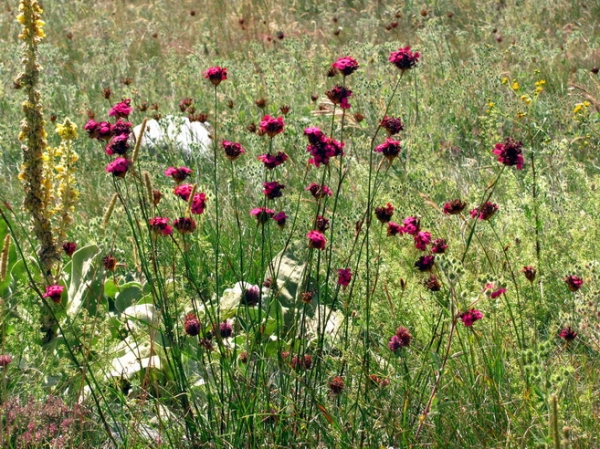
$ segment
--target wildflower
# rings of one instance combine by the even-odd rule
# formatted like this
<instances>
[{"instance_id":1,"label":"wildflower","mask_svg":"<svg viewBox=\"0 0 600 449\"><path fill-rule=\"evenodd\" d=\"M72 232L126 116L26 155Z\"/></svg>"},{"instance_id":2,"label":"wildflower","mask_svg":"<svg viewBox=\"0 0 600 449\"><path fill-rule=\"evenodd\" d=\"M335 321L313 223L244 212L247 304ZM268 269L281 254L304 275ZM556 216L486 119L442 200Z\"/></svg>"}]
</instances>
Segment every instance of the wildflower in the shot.
<instances>
[{"instance_id":1,"label":"wildflower","mask_svg":"<svg viewBox=\"0 0 600 449\"><path fill-rule=\"evenodd\" d=\"M117 265L117 261L115 257L112 255L106 255L102 260L104 268L108 271L115 271Z\"/></svg>"},{"instance_id":2,"label":"wildflower","mask_svg":"<svg viewBox=\"0 0 600 449\"><path fill-rule=\"evenodd\" d=\"M385 387L389 385L390 384L390 380L385 378L383 378L374 374L370 374L369 377L370 381L374 384L379 387Z\"/></svg>"},{"instance_id":3,"label":"wildflower","mask_svg":"<svg viewBox=\"0 0 600 449\"><path fill-rule=\"evenodd\" d=\"M173 221L173 227L181 234L186 234L193 233L196 229L197 226L195 221L191 218L187 217L181 217Z\"/></svg>"},{"instance_id":4,"label":"wildflower","mask_svg":"<svg viewBox=\"0 0 600 449\"><path fill-rule=\"evenodd\" d=\"M443 209L443 213L449 215L455 215L459 214L463 211L467 204L459 199L456 199L451 201L444 204Z\"/></svg>"},{"instance_id":5,"label":"wildflower","mask_svg":"<svg viewBox=\"0 0 600 449\"><path fill-rule=\"evenodd\" d=\"M339 59L331 65L332 69L336 70L342 73L343 76L348 76L355 72L359 67L359 63L353 58L349 56L343 57Z\"/></svg>"},{"instance_id":6,"label":"wildflower","mask_svg":"<svg viewBox=\"0 0 600 449\"><path fill-rule=\"evenodd\" d=\"M332 196L332 192L329 187L325 185L321 185L314 183L305 188L306 191L310 191L314 198L319 199L323 198L326 196Z\"/></svg>"},{"instance_id":7,"label":"wildflower","mask_svg":"<svg viewBox=\"0 0 600 449\"><path fill-rule=\"evenodd\" d=\"M315 127L307 127L304 132L309 141L306 151L310 153L312 157L308 162L318 167L322 164L328 164L331 157L342 156L344 155L344 143L335 140L331 138L327 138L319 128Z\"/></svg>"},{"instance_id":8,"label":"wildflower","mask_svg":"<svg viewBox=\"0 0 600 449\"><path fill-rule=\"evenodd\" d=\"M414 52L410 51L411 47L409 46L403 48L399 48L398 50L391 53L388 60L403 72L414 67L418 63L420 56L419 52Z\"/></svg>"},{"instance_id":9,"label":"wildflower","mask_svg":"<svg viewBox=\"0 0 600 449\"><path fill-rule=\"evenodd\" d=\"M475 321L481 320L484 316L482 312L478 310L474 309L470 309L469 311L461 313L459 316L465 326L468 327L472 326Z\"/></svg>"},{"instance_id":10,"label":"wildflower","mask_svg":"<svg viewBox=\"0 0 600 449\"><path fill-rule=\"evenodd\" d=\"M215 67L211 67L204 72L203 73L204 78L209 79L210 82L216 87L223 81L227 79L227 68L216 66Z\"/></svg>"},{"instance_id":11,"label":"wildflower","mask_svg":"<svg viewBox=\"0 0 600 449\"><path fill-rule=\"evenodd\" d=\"M307 354L306 353L303 357L301 356L293 356L291 360L291 364L292 368L296 370L299 369L307 369L307 370L311 368L313 363L313 359L311 355Z\"/></svg>"},{"instance_id":12,"label":"wildflower","mask_svg":"<svg viewBox=\"0 0 600 449\"><path fill-rule=\"evenodd\" d=\"M182 199L187 202L189 199L192 192L194 188L192 185L188 184L183 184L185 185L180 185L174 188L173 191L174 194Z\"/></svg>"},{"instance_id":13,"label":"wildflower","mask_svg":"<svg viewBox=\"0 0 600 449\"><path fill-rule=\"evenodd\" d=\"M402 347L408 347L412 338L407 328L401 326L397 328L395 335L400 340L401 346Z\"/></svg>"},{"instance_id":14,"label":"wildflower","mask_svg":"<svg viewBox=\"0 0 600 449\"><path fill-rule=\"evenodd\" d=\"M112 134L116 136L125 135L128 137L131 134L132 130L132 124L129 122L118 119L111 127Z\"/></svg>"},{"instance_id":15,"label":"wildflower","mask_svg":"<svg viewBox=\"0 0 600 449\"><path fill-rule=\"evenodd\" d=\"M117 135L112 138L108 144L105 149L105 153L110 156L115 155L113 154L124 155L128 151L130 147L128 141L128 135L123 134Z\"/></svg>"},{"instance_id":16,"label":"wildflower","mask_svg":"<svg viewBox=\"0 0 600 449\"><path fill-rule=\"evenodd\" d=\"M422 251L426 251L426 246L430 243L431 239L431 234L428 232L426 232L421 231L415 234L414 235L414 239L415 247L420 250Z\"/></svg>"},{"instance_id":17,"label":"wildflower","mask_svg":"<svg viewBox=\"0 0 600 449\"><path fill-rule=\"evenodd\" d=\"M435 254L441 254L445 253L448 247L448 246L445 239L438 239L440 238L433 240L431 252Z\"/></svg>"},{"instance_id":18,"label":"wildflower","mask_svg":"<svg viewBox=\"0 0 600 449\"><path fill-rule=\"evenodd\" d=\"M219 324L219 332L222 338L227 338L231 337L233 332L233 328L231 324L227 319Z\"/></svg>"},{"instance_id":19,"label":"wildflower","mask_svg":"<svg viewBox=\"0 0 600 449\"><path fill-rule=\"evenodd\" d=\"M480 208L476 208L471 211L470 214L472 218L477 218L480 220L489 220L496 212L500 208L496 204L489 202L485 202Z\"/></svg>"},{"instance_id":20,"label":"wildflower","mask_svg":"<svg viewBox=\"0 0 600 449\"><path fill-rule=\"evenodd\" d=\"M191 336L195 336L199 335L201 327L200 321L194 313L190 311L185 317L184 325L184 329L187 335Z\"/></svg>"},{"instance_id":21,"label":"wildflower","mask_svg":"<svg viewBox=\"0 0 600 449\"><path fill-rule=\"evenodd\" d=\"M280 228L284 229L288 216L284 213L286 212L281 211L281 212L276 213L272 218L277 224Z\"/></svg>"},{"instance_id":22,"label":"wildflower","mask_svg":"<svg viewBox=\"0 0 600 449\"><path fill-rule=\"evenodd\" d=\"M149 220L149 224L150 228L154 233L164 235L162 236L167 236L172 234L172 227L168 224L169 220L168 218L160 217L156 217Z\"/></svg>"},{"instance_id":23,"label":"wildflower","mask_svg":"<svg viewBox=\"0 0 600 449\"><path fill-rule=\"evenodd\" d=\"M426 255L419 257L419 259L415 262L414 266L420 271L425 272L431 271L433 267L435 260L435 256L431 255Z\"/></svg>"},{"instance_id":24,"label":"wildflower","mask_svg":"<svg viewBox=\"0 0 600 449\"><path fill-rule=\"evenodd\" d=\"M267 100L266 99L261 97L255 101L256 106L260 108L260 109L264 109L265 108L267 104Z\"/></svg>"},{"instance_id":25,"label":"wildflower","mask_svg":"<svg viewBox=\"0 0 600 449\"><path fill-rule=\"evenodd\" d=\"M413 216L409 216L403 220L404 226L404 232L409 234L415 236L419 233L420 229L420 221L417 217Z\"/></svg>"},{"instance_id":26,"label":"wildflower","mask_svg":"<svg viewBox=\"0 0 600 449\"><path fill-rule=\"evenodd\" d=\"M259 126L261 131L266 134L273 139L274 136L283 132L284 126L284 122L282 117L275 118L268 115L265 115L262 119Z\"/></svg>"},{"instance_id":27,"label":"wildflower","mask_svg":"<svg viewBox=\"0 0 600 449\"><path fill-rule=\"evenodd\" d=\"M59 304L61 301L61 297L65 287L60 285L52 285L47 287L46 288L45 293L42 295L44 299L45 298L51 299L54 303Z\"/></svg>"},{"instance_id":28,"label":"wildflower","mask_svg":"<svg viewBox=\"0 0 600 449\"><path fill-rule=\"evenodd\" d=\"M352 278L353 274L350 268L345 268L343 269L338 269L338 285L340 285L345 289L349 284Z\"/></svg>"},{"instance_id":29,"label":"wildflower","mask_svg":"<svg viewBox=\"0 0 600 449\"><path fill-rule=\"evenodd\" d=\"M568 275L564 280L567 284L568 287L571 292L575 292L579 290L582 287L583 283L583 279L575 275Z\"/></svg>"},{"instance_id":30,"label":"wildflower","mask_svg":"<svg viewBox=\"0 0 600 449\"><path fill-rule=\"evenodd\" d=\"M436 275L431 274L429 278L423 282L426 288L433 292L436 292L441 290L441 284Z\"/></svg>"},{"instance_id":31,"label":"wildflower","mask_svg":"<svg viewBox=\"0 0 600 449\"><path fill-rule=\"evenodd\" d=\"M185 112L191 105L192 107L193 99L188 97L183 99L182 99L179 104L179 107L181 112Z\"/></svg>"},{"instance_id":32,"label":"wildflower","mask_svg":"<svg viewBox=\"0 0 600 449\"><path fill-rule=\"evenodd\" d=\"M123 99L120 103L115 104L109 111L108 115L112 117L116 117L117 119L122 118L127 119L133 108L130 106L131 100L129 99Z\"/></svg>"},{"instance_id":33,"label":"wildflower","mask_svg":"<svg viewBox=\"0 0 600 449\"><path fill-rule=\"evenodd\" d=\"M570 326L566 328L563 328L559 333L559 337L564 339L564 340L568 342L572 342L577 336L578 335Z\"/></svg>"},{"instance_id":34,"label":"wildflower","mask_svg":"<svg viewBox=\"0 0 600 449\"><path fill-rule=\"evenodd\" d=\"M74 242L64 242L62 245L63 250L68 257L72 257L77 247L76 243Z\"/></svg>"},{"instance_id":35,"label":"wildflower","mask_svg":"<svg viewBox=\"0 0 600 449\"><path fill-rule=\"evenodd\" d=\"M207 198L205 193L201 192L202 193L195 194L192 200L192 202L190 210L192 214L194 214L199 215L203 213L206 207L206 204Z\"/></svg>"},{"instance_id":36,"label":"wildflower","mask_svg":"<svg viewBox=\"0 0 600 449\"><path fill-rule=\"evenodd\" d=\"M524 275L528 281L533 282L535 279L536 275L536 271L533 266L525 266L521 271Z\"/></svg>"},{"instance_id":37,"label":"wildflower","mask_svg":"<svg viewBox=\"0 0 600 449\"><path fill-rule=\"evenodd\" d=\"M69 140L75 140L77 137L77 126L67 118L63 124L56 125L56 130L57 134L62 138L60 139ZM55 121L57 116L54 116Z\"/></svg>"},{"instance_id":38,"label":"wildflower","mask_svg":"<svg viewBox=\"0 0 600 449\"><path fill-rule=\"evenodd\" d=\"M514 91L518 91L520 88L520 86L517 80L513 80L513 82L512 86L511 86Z\"/></svg>"},{"instance_id":39,"label":"wildflower","mask_svg":"<svg viewBox=\"0 0 600 449\"><path fill-rule=\"evenodd\" d=\"M388 224L387 231L387 236L394 236L398 234L402 235L406 232L404 227L398 224L399 223L391 222L391 220Z\"/></svg>"},{"instance_id":40,"label":"wildflower","mask_svg":"<svg viewBox=\"0 0 600 449\"><path fill-rule=\"evenodd\" d=\"M269 219L273 217L274 213L274 211L265 207L258 207L260 208L255 208L250 211L250 215L255 217L257 219L258 223L262 224L266 223Z\"/></svg>"},{"instance_id":41,"label":"wildflower","mask_svg":"<svg viewBox=\"0 0 600 449\"><path fill-rule=\"evenodd\" d=\"M306 237L310 240L308 244L309 248L323 250L326 244L326 239L324 235L320 232L315 230L312 230L307 233Z\"/></svg>"},{"instance_id":42,"label":"wildflower","mask_svg":"<svg viewBox=\"0 0 600 449\"><path fill-rule=\"evenodd\" d=\"M222 145L224 149L225 155L230 161L236 160L240 155L246 153L245 149L238 143L227 141L222 141Z\"/></svg>"},{"instance_id":43,"label":"wildflower","mask_svg":"<svg viewBox=\"0 0 600 449\"><path fill-rule=\"evenodd\" d=\"M272 200L279 197L283 195L282 191L286 186L278 182L274 181L275 182L264 182L264 188L263 192L267 198Z\"/></svg>"},{"instance_id":44,"label":"wildflower","mask_svg":"<svg viewBox=\"0 0 600 449\"><path fill-rule=\"evenodd\" d=\"M106 168L106 172L111 173L118 178L124 178L128 170L130 163L126 158L119 157L112 161Z\"/></svg>"},{"instance_id":45,"label":"wildflower","mask_svg":"<svg viewBox=\"0 0 600 449\"><path fill-rule=\"evenodd\" d=\"M345 387L344 381L342 377L340 376L335 376L329 383L329 387L331 391L333 394L338 395L342 393Z\"/></svg>"},{"instance_id":46,"label":"wildflower","mask_svg":"<svg viewBox=\"0 0 600 449\"><path fill-rule=\"evenodd\" d=\"M491 299L495 299L506 292L506 288L502 287L498 289L494 283L488 283L484 286L487 293L488 293Z\"/></svg>"},{"instance_id":47,"label":"wildflower","mask_svg":"<svg viewBox=\"0 0 600 449\"><path fill-rule=\"evenodd\" d=\"M164 174L169 177L172 177L175 182L179 184L185 180L189 176L193 173L193 170L183 166L178 168L170 167L164 171Z\"/></svg>"},{"instance_id":48,"label":"wildflower","mask_svg":"<svg viewBox=\"0 0 600 449\"><path fill-rule=\"evenodd\" d=\"M400 118L389 117L386 115L382 121L381 119L380 126L386 130L389 136L397 134L404 129L404 125Z\"/></svg>"},{"instance_id":49,"label":"wildflower","mask_svg":"<svg viewBox=\"0 0 600 449\"><path fill-rule=\"evenodd\" d=\"M152 204L155 206L157 206L160 202L162 198L162 193L159 191L155 189L153 189L152 192Z\"/></svg>"},{"instance_id":50,"label":"wildflower","mask_svg":"<svg viewBox=\"0 0 600 449\"><path fill-rule=\"evenodd\" d=\"M352 97L352 91L344 86L337 85L330 90L325 92L325 94L329 99L333 103L340 106L340 108L344 109L348 109L352 106L348 102L348 98Z\"/></svg>"},{"instance_id":51,"label":"wildflower","mask_svg":"<svg viewBox=\"0 0 600 449\"><path fill-rule=\"evenodd\" d=\"M91 118L84 126L84 130L87 132L89 137L100 140L108 140L113 134L113 129L110 123L106 122L96 122Z\"/></svg>"},{"instance_id":52,"label":"wildflower","mask_svg":"<svg viewBox=\"0 0 600 449\"><path fill-rule=\"evenodd\" d=\"M259 303L260 299L260 288L256 285L252 285L245 289L241 297L240 303L247 306L251 307L255 306Z\"/></svg>"},{"instance_id":53,"label":"wildflower","mask_svg":"<svg viewBox=\"0 0 600 449\"><path fill-rule=\"evenodd\" d=\"M249 359L249 354L247 353L249 352L243 351L239 354L238 358L241 363L246 364L247 364Z\"/></svg>"},{"instance_id":54,"label":"wildflower","mask_svg":"<svg viewBox=\"0 0 600 449\"><path fill-rule=\"evenodd\" d=\"M6 354L2 354L1 356L0 354L0 367L5 367L11 363L12 362L12 358L10 355Z\"/></svg>"},{"instance_id":55,"label":"wildflower","mask_svg":"<svg viewBox=\"0 0 600 449\"><path fill-rule=\"evenodd\" d=\"M375 215L376 217L382 224L389 223L393 215L394 211L394 207L389 203L388 202L386 206L378 207L375 208Z\"/></svg>"},{"instance_id":56,"label":"wildflower","mask_svg":"<svg viewBox=\"0 0 600 449\"><path fill-rule=\"evenodd\" d=\"M279 150L275 155L269 154L265 154L258 156L258 160L264 163L265 167L268 169L272 169L284 163L288 158L287 154Z\"/></svg>"},{"instance_id":57,"label":"wildflower","mask_svg":"<svg viewBox=\"0 0 600 449\"><path fill-rule=\"evenodd\" d=\"M374 151L383 154L389 161L393 161L399 154L401 149L401 143L388 137L385 142L375 147Z\"/></svg>"},{"instance_id":58,"label":"wildflower","mask_svg":"<svg viewBox=\"0 0 600 449\"><path fill-rule=\"evenodd\" d=\"M306 291L301 294L301 301L306 304L310 304L312 302L315 292L311 291Z\"/></svg>"},{"instance_id":59,"label":"wildflower","mask_svg":"<svg viewBox=\"0 0 600 449\"><path fill-rule=\"evenodd\" d=\"M522 143L511 138L507 138L504 143L500 143L496 144L492 154L499 155L497 160L507 166L516 166L517 170L521 170L523 167L524 161L521 148L523 144Z\"/></svg>"}]
</instances>

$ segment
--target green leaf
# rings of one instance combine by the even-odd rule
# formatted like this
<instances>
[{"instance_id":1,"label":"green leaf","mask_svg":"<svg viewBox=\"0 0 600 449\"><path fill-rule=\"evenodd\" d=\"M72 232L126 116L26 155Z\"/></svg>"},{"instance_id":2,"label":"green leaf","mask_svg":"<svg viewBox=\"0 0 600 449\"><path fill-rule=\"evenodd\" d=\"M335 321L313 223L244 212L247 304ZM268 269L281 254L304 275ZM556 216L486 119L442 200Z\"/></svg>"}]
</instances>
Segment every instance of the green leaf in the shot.
<instances>
[{"instance_id":1,"label":"green leaf","mask_svg":"<svg viewBox=\"0 0 600 449\"><path fill-rule=\"evenodd\" d=\"M115 302L115 306L118 312L121 313L126 309L135 303L142 298L142 289L140 284L136 282L132 282L122 286L119 293L116 295Z\"/></svg>"},{"instance_id":2,"label":"green leaf","mask_svg":"<svg viewBox=\"0 0 600 449\"><path fill-rule=\"evenodd\" d=\"M71 274L68 291L68 299L67 314L71 316L75 316L81 307L86 307L91 315L95 315L97 302L103 298L104 281L103 268L100 250L97 245L89 245L78 250L72 255Z\"/></svg>"}]
</instances>

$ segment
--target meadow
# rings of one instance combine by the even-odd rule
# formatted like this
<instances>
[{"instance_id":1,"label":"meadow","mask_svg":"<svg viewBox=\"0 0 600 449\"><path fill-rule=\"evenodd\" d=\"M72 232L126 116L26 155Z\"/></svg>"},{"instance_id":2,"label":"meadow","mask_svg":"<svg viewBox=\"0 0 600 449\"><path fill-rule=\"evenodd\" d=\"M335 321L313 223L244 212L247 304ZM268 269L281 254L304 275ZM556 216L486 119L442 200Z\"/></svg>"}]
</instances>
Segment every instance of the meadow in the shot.
<instances>
[{"instance_id":1,"label":"meadow","mask_svg":"<svg viewBox=\"0 0 600 449\"><path fill-rule=\"evenodd\" d=\"M3 0L0 4L0 305L0 446L8 448L418 448L600 448L600 226L600 2L589 0L317 1L70 0ZM192 122L207 129L212 141L185 149L172 140L153 142L132 128Z\"/></svg>"}]
</instances>

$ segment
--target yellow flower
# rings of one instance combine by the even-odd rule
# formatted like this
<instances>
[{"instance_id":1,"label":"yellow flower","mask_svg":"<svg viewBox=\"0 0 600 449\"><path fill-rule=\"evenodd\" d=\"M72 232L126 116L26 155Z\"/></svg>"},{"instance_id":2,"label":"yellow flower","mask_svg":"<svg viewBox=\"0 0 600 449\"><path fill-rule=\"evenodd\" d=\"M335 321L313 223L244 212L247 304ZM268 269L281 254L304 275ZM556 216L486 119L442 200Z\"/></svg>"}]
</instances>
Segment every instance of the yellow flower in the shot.
<instances>
[{"instance_id":1,"label":"yellow flower","mask_svg":"<svg viewBox=\"0 0 600 449\"><path fill-rule=\"evenodd\" d=\"M518 80L514 80L512 85L512 89L516 91L519 90L520 87L518 82L516 81Z\"/></svg>"},{"instance_id":2,"label":"yellow flower","mask_svg":"<svg viewBox=\"0 0 600 449\"><path fill-rule=\"evenodd\" d=\"M583 104L583 106L587 108L588 107L592 104L588 101L584 101Z\"/></svg>"},{"instance_id":3,"label":"yellow flower","mask_svg":"<svg viewBox=\"0 0 600 449\"><path fill-rule=\"evenodd\" d=\"M490 102L489 101L488 106L490 109L494 107L495 105L495 103L494 102Z\"/></svg>"},{"instance_id":4,"label":"yellow flower","mask_svg":"<svg viewBox=\"0 0 600 449\"><path fill-rule=\"evenodd\" d=\"M507 77L503 77L501 81L502 84L507 84L509 80L508 79Z\"/></svg>"},{"instance_id":5,"label":"yellow flower","mask_svg":"<svg viewBox=\"0 0 600 449\"><path fill-rule=\"evenodd\" d=\"M581 112L583 108L583 104L582 103L578 103L573 110L573 113L576 114L580 113Z\"/></svg>"},{"instance_id":6,"label":"yellow flower","mask_svg":"<svg viewBox=\"0 0 600 449\"><path fill-rule=\"evenodd\" d=\"M77 137L77 125L70 121L67 117L64 122L56 126L56 131L61 138L67 140L75 140Z\"/></svg>"},{"instance_id":7,"label":"yellow flower","mask_svg":"<svg viewBox=\"0 0 600 449\"><path fill-rule=\"evenodd\" d=\"M519 119L523 118L527 116L527 113L525 112L518 112L517 114L517 118Z\"/></svg>"},{"instance_id":8,"label":"yellow flower","mask_svg":"<svg viewBox=\"0 0 600 449\"><path fill-rule=\"evenodd\" d=\"M526 94L520 97L521 101L525 102L528 106L530 104L532 100L530 96Z\"/></svg>"},{"instance_id":9,"label":"yellow flower","mask_svg":"<svg viewBox=\"0 0 600 449\"><path fill-rule=\"evenodd\" d=\"M536 87L536 93L538 94L542 92L543 90L544 89L540 86Z\"/></svg>"},{"instance_id":10,"label":"yellow flower","mask_svg":"<svg viewBox=\"0 0 600 449\"><path fill-rule=\"evenodd\" d=\"M16 20L22 25L26 24L25 23L25 15L22 13L21 13L17 15Z\"/></svg>"}]
</instances>

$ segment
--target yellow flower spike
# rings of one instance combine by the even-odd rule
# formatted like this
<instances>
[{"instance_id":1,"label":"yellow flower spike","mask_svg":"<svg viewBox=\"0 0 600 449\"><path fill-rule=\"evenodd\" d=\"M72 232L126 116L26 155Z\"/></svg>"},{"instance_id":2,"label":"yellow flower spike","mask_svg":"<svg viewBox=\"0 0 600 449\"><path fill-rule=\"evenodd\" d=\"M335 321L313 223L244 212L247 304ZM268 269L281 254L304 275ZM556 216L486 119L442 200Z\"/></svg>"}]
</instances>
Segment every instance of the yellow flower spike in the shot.
<instances>
[{"instance_id":1,"label":"yellow flower spike","mask_svg":"<svg viewBox=\"0 0 600 449\"><path fill-rule=\"evenodd\" d=\"M25 23L25 15L23 13L19 13L16 18L17 22L24 26Z\"/></svg>"}]
</instances>

